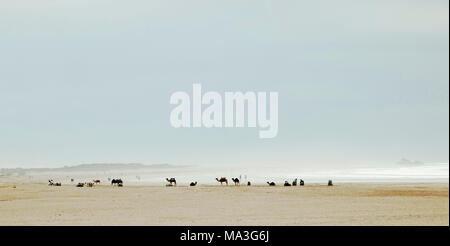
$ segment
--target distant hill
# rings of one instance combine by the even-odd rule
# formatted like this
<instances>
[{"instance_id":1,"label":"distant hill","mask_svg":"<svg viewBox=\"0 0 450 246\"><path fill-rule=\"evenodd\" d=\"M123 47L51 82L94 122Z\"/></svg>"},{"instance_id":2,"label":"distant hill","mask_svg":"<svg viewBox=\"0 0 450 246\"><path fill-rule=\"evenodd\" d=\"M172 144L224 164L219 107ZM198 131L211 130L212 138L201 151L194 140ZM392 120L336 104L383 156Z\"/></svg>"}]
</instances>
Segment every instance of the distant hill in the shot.
<instances>
[{"instance_id":1,"label":"distant hill","mask_svg":"<svg viewBox=\"0 0 450 246\"><path fill-rule=\"evenodd\" d=\"M175 168L180 166L176 166L168 164L154 164L148 165L137 163L94 163L90 164L83 164L71 166L67 166L56 168L4 168L0 169L0 174L17 174L22 175L28 172L65 172L88 171L102 171L125 170L147 169L164 168Z\"/></svg>"}]
</instances>

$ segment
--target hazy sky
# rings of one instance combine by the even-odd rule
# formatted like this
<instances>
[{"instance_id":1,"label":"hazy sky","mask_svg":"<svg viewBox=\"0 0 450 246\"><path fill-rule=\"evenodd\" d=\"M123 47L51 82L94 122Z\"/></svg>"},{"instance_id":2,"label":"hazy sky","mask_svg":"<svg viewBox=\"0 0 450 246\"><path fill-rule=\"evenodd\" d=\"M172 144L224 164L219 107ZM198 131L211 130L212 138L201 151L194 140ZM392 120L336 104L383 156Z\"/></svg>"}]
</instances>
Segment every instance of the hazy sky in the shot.
<instances>
[{"instance_id":1,"label":"hazy sky","mask_svg":"<svg viewBox=\"0 0 450 246\"><path fill-rule=\"evenodd\" d=\"M378 165L395 162L402 157L427 162L449 162L449 4L447 0L363 1L241 1L184 1L16 0L1 0L0 5L0 167L34 167L67 165L96 162L126 162L227 165L276 165L321 166ZM201 83L204 91L279 91L279 133L275 139L258 139L258 128L230 129L175 129L170 126L169 115L174 106L169 104L170 95L177 90L191 92L193 83Z\"/></svg>"}]
</instances>

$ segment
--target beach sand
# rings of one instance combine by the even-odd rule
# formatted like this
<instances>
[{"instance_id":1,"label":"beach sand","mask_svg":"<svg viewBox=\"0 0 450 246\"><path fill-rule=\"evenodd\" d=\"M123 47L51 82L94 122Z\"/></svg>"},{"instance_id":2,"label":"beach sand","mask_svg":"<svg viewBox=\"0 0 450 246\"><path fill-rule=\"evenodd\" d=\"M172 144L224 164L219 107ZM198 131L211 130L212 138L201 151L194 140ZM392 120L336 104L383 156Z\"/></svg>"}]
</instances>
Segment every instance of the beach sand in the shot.
<instances>
[{"instance_id":1,"label":"beach sand","mask_svg":"<svg viewBox=\"0 0 450 246\"><path fill-rule=\"evenodd\" d=\"M272 187L261 185L247 187L223 186L217 185L192 187L136 186L113 187L108 184L102 184L92 188L80 188L66 184L61 187L51 187L44 183L16 182L9 184L3 183L0 187L0 225L215 225L444 225L449 226L449 183L370 183L337 184L332 187L321 184L308 184L304 187Z\"/></svg>"}]
</instances>

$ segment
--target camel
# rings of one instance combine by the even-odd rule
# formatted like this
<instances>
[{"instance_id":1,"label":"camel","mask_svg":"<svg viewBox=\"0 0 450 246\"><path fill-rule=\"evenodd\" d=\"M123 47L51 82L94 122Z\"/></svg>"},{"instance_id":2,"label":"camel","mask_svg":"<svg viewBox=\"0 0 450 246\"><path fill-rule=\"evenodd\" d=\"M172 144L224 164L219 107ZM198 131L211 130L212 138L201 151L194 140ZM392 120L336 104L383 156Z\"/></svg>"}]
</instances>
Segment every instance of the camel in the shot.
<instances>
[{"instance_id":1,"label":"camel","mask_svg":"<svg viewBox=\"0 0 450 246\"><path fill-rule=\"evenodd\" d=\"M291 186L291 184L287 181L285 181L284 186Z\"/></svg>"},{"instance_id":2,"label":"camel","mask_svg":"<svg viewBox=\"0 0 450 246\"><path fill-rule=\"evenodd\" d=\"M61 186L61 183L54 183L54 181L52 180L48 180L49 184L47 185L52 186Z\"/></svg>"},{"instance_id":3,"label":"camel","mask_svg":"<svg viewBox=\"0 0 450 246\"><path fill-rule=\"evenodd\" d=\"M270 185L268 186L273 186L277 185L273 182L268 182L266 183Z\"/></svg>"},{"instance_id":4,"label":"camel","mask_svg":"<svg viewBox=\"0 0 450 246\"><path fill-rule=\"evenodd\" d=\"M176 187L176 180L177 179L173 178L168 179L170 178L166 178L167 182L171 183L170 184L171 186L173 182Z\"/></svg>"},{"instance_id":5,"label":"camel","mask_svg":"<svg viewBox=\"0 0 450 246\"><path fill-rule=\"evenodd\" d=\"M251 182L249 180L247 183L247 186L251 186Z\"/></svg>"},{"instance_id":6,"label":"camel","mask_svg":"<svg viewBox=\"0 0 450 246\"><path fill-rule=\"evenodd\" d=\"M328 182L328 186L333 186L333 184L332 180L329 180Z\"/></svg>"},{"instance_id":7,"label":"camel","mask_svg":"<svg viewBox=\"0 0 450 246\"><path fill-rule=\"evenodd\" d=\"M293 181L292 186L297 186L297 181L298 179L297 178Z\"/></svg>"},{"instance_id":8,"label":"camel","mask_svg":"<svg viewBox=\"0 0 450 246\"><path fill-rule=\"evenodd\" d=\"M100 180L93 180L93 183L98 184L102 183L101 182Z\"/></svg>"},{"instance_id":9,"label":"camel","mask_svg":"<svg viewBox=\"0 0 450 246\"><path fill-rule=\"evenodd\" d=\"M197 185L197 181L196 182L192 182L191 181L190 186L196 186Z\"/></svg>"},{"instance_id":10,"label":"camel","mask_svg":"<svg viewBox=\"0 0 450 246\"><path fill-rule=\"evenodd\" d=\"M90 182L85 184L88 186L86 187L93 187L94 185L94 183Z\"/></svg>"},{"instance_id":11,"label":"camel","mask_svg":"<svg viewBox=\"0 0 450 246\"><path fill-rule=\"evenodd\" d=\"M232 178L232 182L233 181L235 185L240 185L240 180L237 178Z\"/></svg>"},{"instance_id":12,"label":"camel","mask_svg":"<svg viewBox=\"0 0 450 246\"><path fill-rule=\"evenodd\" d=\"M84 187L84 183L79 183L75 186L78 187Z\"/></svg>"},{"instance_id":13,"label":"camel","mask_svg":"<svg viewBox=\"0 0 450 246\"><path fill-rule=\"evenodd\" d=\"M228 179L227 181L226 177L221 177L220 179L216 178L217 181L221 183L221 186L223 183L227 183L225 184L228 185Z\"/></svg>"},{"instance_id":14,"label":"camel","mask_svg":"<svg viewBox=\"0 0 450 246\"><path fill-rule=\"evenodd\" d=\"M303 180L301 178L300 180L300 186L304 186L305 184Z\"/></svg>"},{"instance_id":15,"label":"camel","mask_svg":"<svg viewBox=\"0 0 450 246\"><path fill-rule=\"evenodd\" d=\"M123 185L123 181L120 179L112 179L111 184L112 185L124 186Z\"/></svg>"}]
</instances>

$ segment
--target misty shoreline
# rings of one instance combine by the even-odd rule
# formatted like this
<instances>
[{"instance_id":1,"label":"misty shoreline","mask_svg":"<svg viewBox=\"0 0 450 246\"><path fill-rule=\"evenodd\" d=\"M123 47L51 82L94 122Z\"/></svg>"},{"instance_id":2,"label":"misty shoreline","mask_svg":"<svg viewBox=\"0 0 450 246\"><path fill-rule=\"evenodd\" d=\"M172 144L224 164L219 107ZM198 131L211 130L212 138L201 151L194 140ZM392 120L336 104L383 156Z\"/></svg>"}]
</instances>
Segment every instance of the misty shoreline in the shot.
<instances>
[{"instance_id":1,"label":"misty shoreline","mask_svg":"<svg viewBox=\"0 0 450 246\"><path fill-rule=\"evenodd\" d=\"M70 184L72 180L82 182L100 179L104 184L114 178L122 178L127 185L162 185L166 183L165 179L174 177L181 183L187 183L197 181L201 184L209 185L217 184L215 177L239 178L243 184L249 182L263 184L269 181L279 183L290 182L296 178L303 179L308 183L323 183L330 179L334 181L343 183L350 182L358 183L383 182L449 182L449 165L445 163L439 163L407 166L401 165L386 167L336 169L331 168L318 170L296 168L272 167L217 167L209 166L158 164L149 165L133 163L127 164L99 163L95 164L85 164L55 168L6 168L0 169L0 182L23 177L29 181L38 182L47 182L48 178L64 184Z\"/></svg>"}]
</instances>

